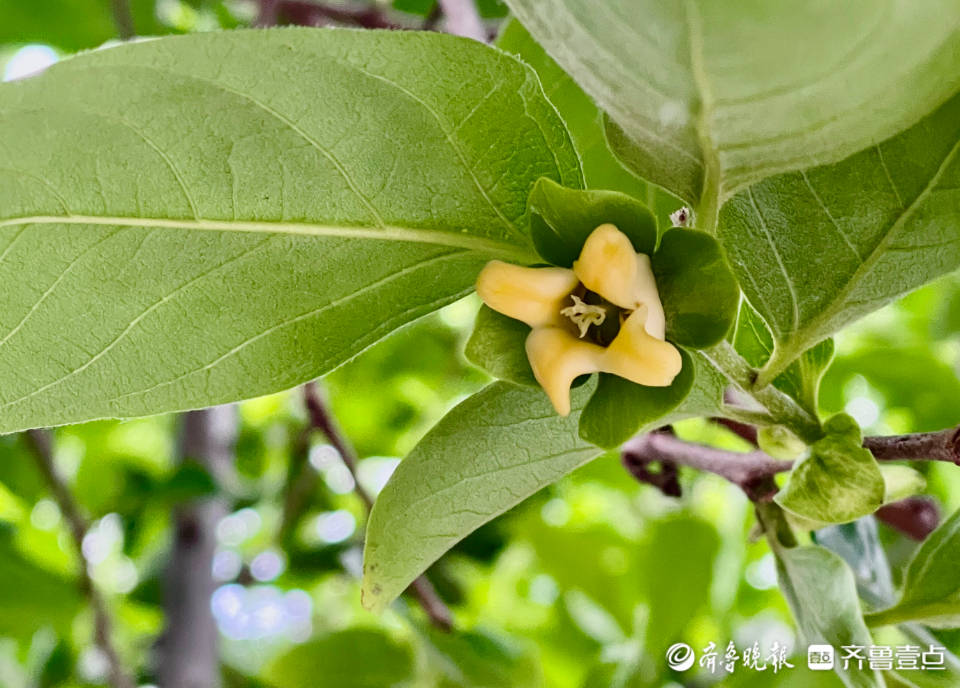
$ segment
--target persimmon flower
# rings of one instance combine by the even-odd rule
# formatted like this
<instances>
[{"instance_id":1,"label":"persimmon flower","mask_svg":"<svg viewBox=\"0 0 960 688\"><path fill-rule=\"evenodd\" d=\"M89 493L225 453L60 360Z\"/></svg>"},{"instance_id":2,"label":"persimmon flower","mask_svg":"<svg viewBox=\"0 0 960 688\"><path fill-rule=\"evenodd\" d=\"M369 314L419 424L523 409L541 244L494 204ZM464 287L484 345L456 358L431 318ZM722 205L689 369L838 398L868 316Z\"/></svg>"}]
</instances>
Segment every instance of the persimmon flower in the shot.
<instances>
[{"instance_id":1,"label":"persimmon flower","mask_svg":"<svg viewBox=\"0 0 960 688\"><path fill-rule=\"evenodd\" d=\"M526 354L535 376L559 414L565 416L570 412L569 388L578 376L598 372L610 373L644 386L668 387L680 371L682 360L678 350L665 340L665 318L648 255L636 253L629 238L612 224L602 224L589 235L572 269L553 267L530 268L493 260L485 266L478 277L477 292L486 305L504 315L522 321L532 328L525 342Z\"/></svg>"}]
</instances>

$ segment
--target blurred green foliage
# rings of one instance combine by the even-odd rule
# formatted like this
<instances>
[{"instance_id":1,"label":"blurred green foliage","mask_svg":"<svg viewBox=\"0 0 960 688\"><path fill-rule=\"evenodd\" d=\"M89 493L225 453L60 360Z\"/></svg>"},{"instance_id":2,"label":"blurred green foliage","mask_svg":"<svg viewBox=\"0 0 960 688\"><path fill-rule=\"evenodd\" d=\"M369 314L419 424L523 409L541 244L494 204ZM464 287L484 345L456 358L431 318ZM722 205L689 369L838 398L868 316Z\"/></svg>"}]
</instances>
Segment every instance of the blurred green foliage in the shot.
<instances>
[{"instance_id":1,"label":"blurred green foliage","mask_svg":"<svg viewBox=\"0 0 960 688\"><path fill-rule=\"evenodd\" d=\"M646 686L827 687L840 685L831 673L736 670L730 677L698 667L686 675L668 669L664 649L681 640L699 650L707 646L796 644L795 629L776 583L773 559L766 544L749 538L752 518L744 495L715 477L683 472L683 498L673 500L630 479L614 455L600 458L474 533L430 571L431 580L455 613L457 630L449 635L431 628L421 610L405 597L379 619L361 609L357 576L365 512L335 454L314 434L306 463L319 477L291 536L278 541L289 468L301 454L306 418L298 390L242 404L235 483L222 496L231 502L231 514L220 523L214 573L220 586L212 604L221 632L225 686L376 688L383 686L596 688ZM200 467L175 461L176 418L159 417L123 422L99 422L56 430L56 464L93 526L85 542L86 564L114 614L119 652L144 685L153 682L152 647L163 627L162 582L171 539L171 510L176 504L212 493L215 484ZM0 687L103 685L105 668L93 645L90 610L76 575L78 563L62 516L21 437L0 437ZM836 359L821 384L822 413L851 413L869 434L933 430L960 423L960 280L950 276L874 314L836 338ZM478 304L469 298L394 334L323 380L334 413L362 458L359 475L374 493L398 461L446 411L488 379L461 356ZM23 57L22 46L41 42L64 56L117 37L110 0L0 0L0 69ZM138 33L155 34L230 27L251 22L257 10L250 2L133 0L132 13ZM944 513L960 507L960 474L949 465L920 465ZM685 421L675 428L682 437L736 450L748 448L739 438L705 421ZM880 534L898 580L915 543L881 523ZM395 0L395 9L413 17L430 15L433 1ZM485 17L504 16L502 3L490 1L481 6ZM960 649L960 633L941 635L954 651Z\"/></svg>"}]
</instances>

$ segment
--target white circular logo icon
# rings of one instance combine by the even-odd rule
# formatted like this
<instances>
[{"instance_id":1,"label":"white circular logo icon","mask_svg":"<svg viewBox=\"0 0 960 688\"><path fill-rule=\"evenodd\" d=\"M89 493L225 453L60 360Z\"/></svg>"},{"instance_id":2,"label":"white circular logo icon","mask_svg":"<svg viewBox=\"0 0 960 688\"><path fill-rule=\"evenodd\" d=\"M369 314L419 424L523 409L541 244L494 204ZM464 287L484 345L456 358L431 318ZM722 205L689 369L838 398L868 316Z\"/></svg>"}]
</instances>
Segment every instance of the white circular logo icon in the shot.
<instances>
[{"instance_id":1,"label":"white circular logo icon","mask_svg":"<svg viewBox=\"0 0 960 688\"><path fill-rule=\"evenodd\" d=\"M668 664L671 669L682 672L688 670L693 666L695 659L695 654L691 646L684 643L675 643L666 651L666 659Z\"/></svg>"}]
</instances>

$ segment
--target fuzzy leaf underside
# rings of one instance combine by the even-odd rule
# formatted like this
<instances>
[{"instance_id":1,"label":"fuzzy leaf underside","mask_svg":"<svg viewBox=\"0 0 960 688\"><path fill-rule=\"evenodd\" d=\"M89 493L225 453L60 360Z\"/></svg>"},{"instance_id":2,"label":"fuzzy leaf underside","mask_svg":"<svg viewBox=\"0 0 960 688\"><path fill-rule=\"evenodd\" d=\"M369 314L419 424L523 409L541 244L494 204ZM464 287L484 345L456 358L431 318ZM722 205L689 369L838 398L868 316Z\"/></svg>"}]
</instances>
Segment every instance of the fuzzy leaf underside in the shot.
<instances>
[{"instance_id":1,"label":"fuzzy leaf underside","mask_svg":"<svg viewBox=\"0 0 960 688\"><path fill-rule=\"evenodd\" d=\"M579 162L562 122L544 96L534 73L509 56L472 41L435 34L304 29L197 34L121 46L65 60L41 76L0 86L0 222L0 432L107 417L129 417L212 405L281 390L327 372L400 326L469 292L479 268L492 256L521 261L533 259L525 204L532 185L542 175L575 188L582 184Z\"/></svg>"},{"instance_id":2,"label":"fuzzy leaf underside","mask_svg":"<svg viewBox=\"0 0 960 688\"><path fill-rule=\"evenodd\" d=\"M850 3L816 2L774 3L757 0L730 4L693 0L666 2L655 0L508 0L507 4L530 33L610 117L609 137L616 152L641 176L694 203L709 193L724 197L771 174L836 161L907 128L951 96L960 85L960 6L950 0L921 3L899 0Z\"/></svg>"}]
</instances>

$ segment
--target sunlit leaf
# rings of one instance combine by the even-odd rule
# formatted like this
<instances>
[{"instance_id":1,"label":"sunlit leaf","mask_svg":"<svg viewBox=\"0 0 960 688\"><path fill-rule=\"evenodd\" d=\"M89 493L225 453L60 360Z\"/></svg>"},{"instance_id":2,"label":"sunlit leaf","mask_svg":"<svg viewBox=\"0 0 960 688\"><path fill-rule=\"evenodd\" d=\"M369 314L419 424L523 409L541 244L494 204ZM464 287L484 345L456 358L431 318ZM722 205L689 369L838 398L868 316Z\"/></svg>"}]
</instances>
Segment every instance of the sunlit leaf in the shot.
<instances>
[{"instance_id":1,"label":"sunlit leaf","mask_svg":"<svg viewBox=\"0 0 960 688\"><path fill-rule=\"evenodd\" d=\"M761 382L768 382L802 352L857 318L960 265L960 95L905 132L838 163L770 178L735 196L721 211L719 233L745 294L770 327L776 346Z\"/></svg>"},{"instance_id":2,"label":"sunlit leaf","mask_svg":"<svg viewBox=\"0 0 960 688\"><path fill-rule=\"evenodd\" d=\"M960 510L940 525L921 545L907 568L900 600L896 605L868 616L868 622L873 625L918 621L926 625L939 628L960 628L960 579L957 575L956 565L960 555Z\"/></svg>"},{"instance_id":3,"label":"sunlit leaf","mask_svg":"<svg viewBox=\"0 0 960 688\"><path fill-rule=\"evenodd\" d=\"M820 546L786 547L774 543L780 587L790 606L806 644L829 644L837 648L847 645L872 645L873 641L863 620L853 575L843 560L836 554ZM883 688L885 684L879 673L864 665L859 667L852 663L846 666L838 662L833 669L848 688Z\"/></svg>"},{"instance_id":4,"label":"sunlit leaf","mask_svg":"<svg viewBox=\"0 0 960 688\"><path fill-rule=\"evenodd\" d=\"M571 391L572 413L566 418L558 416L541 390L498 381L461 403L436 425L401 463L378 498L368 526L364 557L363 604L371 610L382 610L436 559L473 530L601 453L578 436L577 427L581 409L596 386L592 383Z\"/></svg>"},{"instance_id":5,"label":"sunlit leaf","mask_svg":"<svg viewBox=\"0 0 960 688\"><path fill-rule=\"evenodd\" d=\"M922 3L774 3L766 2L714 3L698 0L663 2L656 0L507 0L518 19L612 119L611 143L639 174L690 201L727 194L773 173L841 159L914 123L952 94L960 84L960 37L954 28L960 19L960 9L950 0Z\"/></svg>"},{"instance_id":6,"label":"sunlit leaf","mask_svg":"<svg viewBox=\"0 0 960 688\"><path fill-rule=\"evenodd\" d=\"M209 405L284 389L328 371L391 331L469 291L479 269L491 254L519 261L536 260L527 231L526 201L534 181L544 175L571 186L581 185L579 162L560 120L543 96L535 74L514 59L476 42L438 34L293 29L205 34L133 44L84 55L57 65L40 77L0 86L0 252L4 300L0 315L0 431L113 416L126 417Z\"/></svg>"}]
</instances>

